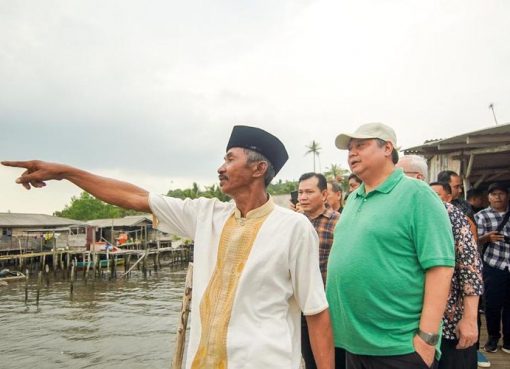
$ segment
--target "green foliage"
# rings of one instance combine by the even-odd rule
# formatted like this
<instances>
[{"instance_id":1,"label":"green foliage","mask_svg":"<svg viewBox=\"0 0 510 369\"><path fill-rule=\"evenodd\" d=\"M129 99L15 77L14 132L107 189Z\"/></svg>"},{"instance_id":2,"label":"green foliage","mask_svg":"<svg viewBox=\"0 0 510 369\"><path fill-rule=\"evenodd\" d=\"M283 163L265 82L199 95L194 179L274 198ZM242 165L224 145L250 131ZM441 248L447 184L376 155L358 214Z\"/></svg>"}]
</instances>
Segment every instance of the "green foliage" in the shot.
<instances>
[{"instance_id":1,"label":"green foliage","mask_svg":"<svg viewBox=\"0 0 510 369\"><path fill-rule=\"evenodd\" d=\"M298 181L288 181L290 180L282 181L281 178L278 182L270 184L267 189L268 193L272 195L275 195L290 194L290 192L297 190L298 186Z\"/></svg>"},{"instance_id":2,"label":"green foliage","mask_svg":"<svg viewBox=\"0 0 510 369\"><path fill-rule=\"evenodd\" d=\"M193 182L192 188L169 190L166 195L182 199L189 198L194 199L200 197L212 198L216 198L222 201L229 201L230 197L224 194L221 190L219 186L214 184L211 186L205 186L205 190L201 190L197 183Z\"/></svg>"},{"instance_id":3,"label":"green foliage","mask_svg":"<svg viewBox=\"0 0 510 369\"><path fill-rule=\"evenodd\" d=\"M200 191L197 183L193 182L192 188L182 189L169 190L167 194L167 196L169 196L182 199L189 198L193 199L196 198L200 197Z\"/></svg>"},{"instance_id":4,"label":"green foliage","mask_svg":"<svg viewBox=\"0 0 510 369\"><path fill-rule=\"evenodd\" d=\"M202 192L202 196L208 198L217 198L221 201L230 201L230 197L224 194L221 190L219 185L212 184L214 185L210 186L205 186L205 190L206 191Z\"/></svg>"},{"instance_id":5,"label":"green foliage","mask_svg":"<svg viewBox=\"0 0 510 369\"><path fill-rule=\"evenodd\" d=\"M132 210L128 210L112 205L108 204L94 197L86 192L82 192L79 197L72 196L71 200L71 204L66 206L62 211L57 211L52 215L83 221L94 219L119 218L129 215L140 214Z\"/></svg>"},{"instance_id":6,"label":"green foliage","mask_svg":"<svg viewBox=\"0 0 510 369\"><path fill-rule=\"evenodd\" d=\"M230 201L230 197L223 193L218 185L204 186L204 190L200 190L200 187L195 183L193 183L192 188L168 190L167 196L175 197L180 199L189 198L193 199L198 197L217 198L221 201ZM288 181L290 180L282 181L281 178L278 182L270 184L267 189L268 193L272 195L288 194L292 191L297 190L297 181Z\"/></svg>"},{"instance_id":7,"label":"green foliage","mask_svg":"<svg viewBox=\"0 0 510 369\"><path fill-rule=\"evenodd\" d=\"M333 163L325 170L324 174L328 180L334 180L338 182L343 182L346 176L348 176L349 172L347 169L344 169L339 165Z\"/></svg>"}]
</instances>

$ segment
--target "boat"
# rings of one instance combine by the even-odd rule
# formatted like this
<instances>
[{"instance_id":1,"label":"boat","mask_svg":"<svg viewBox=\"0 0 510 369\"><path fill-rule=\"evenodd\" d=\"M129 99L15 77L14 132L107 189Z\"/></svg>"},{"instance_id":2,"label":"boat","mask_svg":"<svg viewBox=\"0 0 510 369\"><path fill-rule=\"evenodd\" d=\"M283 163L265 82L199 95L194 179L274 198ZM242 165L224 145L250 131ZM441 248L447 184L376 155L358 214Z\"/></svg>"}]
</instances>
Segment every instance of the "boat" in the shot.
<instances>
[{"instance_id":1,"label":"boat","mask_svg":"<svg viewBox=\"0 0 510 369\"><path fill-rule=\"evenodd\" d=\"M93 268L94 266L94 262L92 261L77 261L76 268L79 269L88 268L86 267ZM105 268L110 267L112 262L112 258L111 257L107 260L108 259L100 259L98 265L101 268ZM116 261L116 265L123 265L124 263L124 259L122 258L117 258Z\"/></svg>"},{"instance_id":2,"label":"boat","mask_svg":"<svg viewBox=\"0 0 510 369\"><path fill-rule=\"evenodd\" d=\"M111 245L110 243L104 242L96 242L90 247L90 251L100 252L99 253L98 267L103 268L107 268L111 267L111 263L116 259L116 265L124 265L124 258L120 257L115 258L116 255L122 254L122 250L116 246ZM79 269L88 268L86 267L92 268L94 267L94 263L91 259L90 253L88 260L81 260L77 261L76 268Z\"/></svg>"},{"instance_id":3,"label":"boat","mask_svg":"<svg viewBox=\"0 0 510 369\"><path fill-rule=\"evenodd\" d=\"M8 269L2 269L4 270L0 270L0 281L9 282L11 281L22 280L26 278L25 274L22 273L18 271L11 271Z\"/></svg>"}]
</instances>

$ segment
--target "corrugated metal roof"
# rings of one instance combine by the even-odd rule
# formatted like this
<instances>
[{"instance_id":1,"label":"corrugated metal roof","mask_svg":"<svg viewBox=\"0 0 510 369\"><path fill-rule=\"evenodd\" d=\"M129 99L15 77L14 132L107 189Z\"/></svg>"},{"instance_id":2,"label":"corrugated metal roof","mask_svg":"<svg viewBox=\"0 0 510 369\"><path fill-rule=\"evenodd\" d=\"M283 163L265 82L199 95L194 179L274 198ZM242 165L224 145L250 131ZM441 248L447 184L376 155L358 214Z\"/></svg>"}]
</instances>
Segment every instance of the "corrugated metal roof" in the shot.
<instances>
[{"instance_id":1,"label":"corrugated metal roof","mask_svg":"<svg viewBox=\"0 0 510 369\"><path fill-rule=\"evenodd\" d=\"M452 169L450 159L455 160L461 164L458 173L466 179L474 188L486 188L490 183L497 181L510 184L510 123L506 123L444 139L427 141L422 145L409 148L404 150L404 154L415 154L422 155L431 160L436 160L436 171Z\"/></svg>"},{"instance_id":2,"label":"corrugated metal roof","mask_svg":"<svg viewBox=\"0 0 510 369\"><path fill-rule=\"evenodd\" d=\"M18 227L22 228L29 227L59 227L71 225L81 225L85 224L84 222L72 219L64 218L43 214L12 213L0 213L0 227L4 227L9 228Z\"/></svg>"},{"instance_id":3,"label":"corrugated metal roof","mask_svg":"<svg viewBox=\"0 0 510 369\"><path fill-rule=\"evenodd\" d=\"M419 154L431 152L442 152L455 151L461 149L474 149L489 146L487 145L493 146L496 144L506 144L509 142L510 132L510 123L506 123L459 135L444 139L432 140L427 140L424 144L417 146L408 148L403 150L406 154L416 153Z\"/></svg>"},{"instance_id":4,"label":"corrugated metal roof","mask_svg":"<svg viewBox=\"0 0 510 369\"><path fill-rule=\"evenodd\" d=\"M135 216L127 216L123 218L98 219L88 221L87 224L100 228L119 227L132 227L141 226L147 223L152 224L152 215L137 215Z\"/></svg>"}]
</instances>

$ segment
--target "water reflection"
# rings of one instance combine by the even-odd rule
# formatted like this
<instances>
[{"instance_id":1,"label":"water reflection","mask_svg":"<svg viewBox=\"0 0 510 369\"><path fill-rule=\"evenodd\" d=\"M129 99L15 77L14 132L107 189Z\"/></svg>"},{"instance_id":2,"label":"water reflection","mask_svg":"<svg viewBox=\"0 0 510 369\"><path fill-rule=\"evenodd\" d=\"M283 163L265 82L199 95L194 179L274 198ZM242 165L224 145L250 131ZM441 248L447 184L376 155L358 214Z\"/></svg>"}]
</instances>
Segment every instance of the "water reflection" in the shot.
<instances>
[{"instance_id":1,"label":"water reflection","mask_svg":"<svg viewBox=\"0 0 510 369\"><path fill-rule=\"evenodd\" d=\"M29 284L29 298L27 307L24 302L25 295L23 282L0 288L0 330L2 337L0 368L21 369L36 367L40 369L69 368L101 368L118 369L169 368L173 352L176 324L180 310L186 272L185 267L163 269L144 280L141 273L134 273L130 279L88 281L86 285L81 277L75 282L73 298L70 298L68 281L51 282L50 288L41 288L39 307L36 306L36 280L31 280Z\"/></svg>"}]
</instances>

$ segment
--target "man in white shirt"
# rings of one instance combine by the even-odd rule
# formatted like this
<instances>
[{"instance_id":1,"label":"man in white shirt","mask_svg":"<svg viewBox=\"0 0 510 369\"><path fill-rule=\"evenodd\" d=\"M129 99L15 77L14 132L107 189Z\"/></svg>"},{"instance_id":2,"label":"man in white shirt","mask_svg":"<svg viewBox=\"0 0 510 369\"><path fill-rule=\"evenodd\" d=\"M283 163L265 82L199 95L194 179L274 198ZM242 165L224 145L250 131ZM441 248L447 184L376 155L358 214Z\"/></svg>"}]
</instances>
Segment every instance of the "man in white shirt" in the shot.
<instances>
[{"instance_id":1,"label":"man in white shirt","mask_svg":"<svg viewBox=\"0 0 510 369\"><path fill-rule=\"evenodd\" d=\"M191 329L186 366L191 369L204 368L290 368L297 369L300 365L300 311L306 316L313 352L318 368L331 369L335 366L329 313L318 262L318 237L309 221L302 215L275 205L266 192L266 187L288 159L285 147L278 138L261 129L245 126L235 126L228 144L224 162L218 169L221 190L233 199L233 203L223 203L216 199L181 200L151 193L131 184L99 176L65 165L38 161L16 162L2 162L2 164L27 169L16 181L27 188L46 186L45 181L66 179L103 201L125 208L154 213L158 217L160 229L195 239L195 250Z\"/></svg>"}]
</instances>

